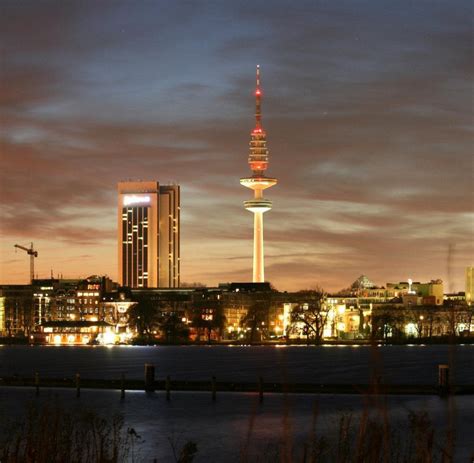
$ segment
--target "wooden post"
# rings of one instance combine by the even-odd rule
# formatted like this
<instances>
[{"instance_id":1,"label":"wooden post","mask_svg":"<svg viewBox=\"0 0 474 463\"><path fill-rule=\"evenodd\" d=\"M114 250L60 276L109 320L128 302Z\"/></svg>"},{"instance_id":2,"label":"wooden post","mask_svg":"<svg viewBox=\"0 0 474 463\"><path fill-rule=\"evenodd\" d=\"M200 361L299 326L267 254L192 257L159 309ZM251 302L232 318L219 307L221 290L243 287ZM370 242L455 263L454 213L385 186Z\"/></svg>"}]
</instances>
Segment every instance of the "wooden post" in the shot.
<instances>
[{"instance_id":1,"label":"wooden post","mask_svg":"<svg viewBox=\"0 0 474 463\"><path fill-rule=\"evenodd\" d=\"M438 367L438 379L439 395L442 397L449 395L449 365L445 364L439 364Z\"/></svg>"},{"instance_id":2,"label":"wooden post","mask_svg":"<svg viewBox=\"0 0 474 463\"><path fill-rule=\"evenodd\" d=\"M216 381L216 377L214 376L212 376L211 386L212 396L212 400L215 401L216 401L217 386Z\"/></svg>"},{"instance_id":3,"label":"wooden post","mask_svg":"<svg viewBox=\"0 0 474 463\"><path fill-rule=\"evenodd\" d=\"M125 397L125 376L123 372L121 375L121 399L123 400Z\"/></svg>"},{"instance_id":4,"label":"wooden post","mask_svg":"<svg viewBox=\"0 0 474 463\"><path fill-rule=\"evenodd\" d=\"M145 364L145 391L148 392L154 392L155 390L155 366L152 364Z\"/></svg>"},{"instance_id":5,"label":"wooden post","mask_svg":"<svg viewBox=\"0 0 474 463\"><path fill-rule=\"evenodd\" d=\"M76 373L75 377L76 393L76 397L80 397L80 374L78 373Z\"/></svg>"},{"instance_id":6,"label":"wooden post","mask_svg":"<svg viewBox=\"0 0 474 463\"><path fill-rule=\"evenodd\" d=\"M263 378L260 376L258 379L258 386L259 398L260 402L263 402L263 398L264 388Z\"/></svg>"},{"instance_id":7,"label":"wooden post","mask_svg":"<svg viewBox=\"0 0 474 463\"><path fill-rule=\"evenodd\" d=\"M166 400L169 401L170 401L171 383L170 377L169 374L166 378L165 384L166 394Z\"/></svg>"},{"instance_id":8,"label":"wooden post","mask_svg":"<svg viewBox=\"0 0 474 463\"><path fill-rule=\"evenodd\" d=\"M37 371L35 374L35 382L36 396L39 396L39 374Z\"/></svg>"}]
</instances>

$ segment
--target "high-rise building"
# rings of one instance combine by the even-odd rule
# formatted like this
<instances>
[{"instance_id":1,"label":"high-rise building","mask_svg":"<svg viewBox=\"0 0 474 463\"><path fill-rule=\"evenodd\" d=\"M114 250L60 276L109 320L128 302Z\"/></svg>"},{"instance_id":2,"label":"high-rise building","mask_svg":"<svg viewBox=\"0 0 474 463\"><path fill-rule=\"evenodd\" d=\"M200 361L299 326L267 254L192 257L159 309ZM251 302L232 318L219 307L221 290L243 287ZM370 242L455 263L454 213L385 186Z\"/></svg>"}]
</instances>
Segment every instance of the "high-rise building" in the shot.
<instances>
[{"instance_id":1,"label":"high-rise building","mask_svg":"<svg viewBox=\"0 0 474 463\"><path fill-rule=\"evenodd\" d=\"M180 189L178 185L160 185L155 181L131 181L118 183L118 266L119 284L133 288L146 287L159 287L170 288L179 287L180 281Z\"/></svg>"},{"instance_id":2,"label":"high-rise building","mask_svg":"<svg viewBox=\"0 0 474 463\"><path fill-rule=\"evenodd\" d=\"M467 303L467 304L471 305L474 301L474 268L473 266L470 266L466 267L465 275L466 279L465 284L465 299Z\"/></svg>"},{"instance_id":3,"label":"high-rise building","mask_svg":"<svg viewBox=\"0 0 474 463\"><path fill-rule=\"evenodd\" d=\"M269 188L277 183L277 179L266 177L265 172L268 166L268 150L266 146L266 134L261 123L261 105L262 91L260 87L260 69L257 65L256 76L256 88L255 92L256 104L256 123L255 127L251 133L250 152L248 162L253 173L252 177L241 178L239 183L248 188L254 190L254 198L244 202L244 207L254 214L254 237L253 260L253 282L264 282L264 253L263 230L263 213L272 209L272 202L263 197L263 190Z\"/></svg>"}]
</instances>

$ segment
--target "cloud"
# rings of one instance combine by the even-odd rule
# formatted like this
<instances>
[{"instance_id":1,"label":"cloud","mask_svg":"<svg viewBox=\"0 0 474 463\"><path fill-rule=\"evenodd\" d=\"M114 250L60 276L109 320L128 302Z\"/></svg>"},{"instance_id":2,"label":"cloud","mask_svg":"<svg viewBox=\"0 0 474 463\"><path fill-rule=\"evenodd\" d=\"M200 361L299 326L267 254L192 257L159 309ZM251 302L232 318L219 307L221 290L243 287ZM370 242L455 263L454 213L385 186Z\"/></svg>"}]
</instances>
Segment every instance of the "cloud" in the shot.
<instances>
[{"instance_id":1,"label":"cloud","mask_svg":"<svg viewBox=\"0 0 474 463\"><path fill-rule=\"evenodd\" d=\"M449 243L457 243L455 282L462 290L462 267L472 261L472 184L468 174L472 169L472 111L470 95L472 68L472 45L468 2L458 1L455 6L430 2L374 3L297 3L275 2L270 9L265 2L204 5L198 8L174 3L82 2L80 7L72 2L45 1L37 4L7 1L0 23L3 62L0 89L1 158L0 185L2 216L0 227L5 243L2 274L21 274L6 252L13 240L62 243L76 256L88 245L87 266L115 265L116 183L129 177L179 182L182 186L183 279L216 283L221 279L249 279L251 262L252 218L241 205L252 193L239 185L239 178L248 174L248 141L253 122L254 65L262 64L264 125L267 131L270 156L269 174L278 177L280 183L265 194L274 202L274 209L264 216L268 275L281 289L308 286L319 278L326 288L343 287L366 270L374 280L417 274L416 278L447 275L445 254ZM47 254L51 265L62 256L52 250ZM214 268L203 267L212 255Z\"/></svg>"}]
</instances>

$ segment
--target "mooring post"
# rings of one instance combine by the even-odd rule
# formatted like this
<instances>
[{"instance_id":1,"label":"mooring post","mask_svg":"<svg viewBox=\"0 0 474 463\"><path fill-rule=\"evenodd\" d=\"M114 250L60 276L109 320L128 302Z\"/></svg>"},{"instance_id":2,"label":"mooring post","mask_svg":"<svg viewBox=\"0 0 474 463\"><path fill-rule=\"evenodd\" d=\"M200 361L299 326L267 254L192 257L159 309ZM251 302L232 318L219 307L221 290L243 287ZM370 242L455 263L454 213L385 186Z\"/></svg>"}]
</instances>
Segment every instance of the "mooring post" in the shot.
<instances>
[{"instance_id":1,"label":"mooring post","mask_svg":"<svg viewBox=\"0 0 474 463\"><path fill-rule=\"evenodd\" d=\"M34 379L36 391L36 396L39 396L39 373L37 372L35 372L35 381Z\"/></svg>"},{"instance_id":2,"label":"mooring post","mask_svg":"<svg viewBox=\"0 0 474 463\"><path fill-rule=\"evenodd\" d=\"M125 397L125 376L123 372L121 375L121 399L124 399Z\"/></svg>"},{"instance_id":3,"label":"mooring post","mask_svg":"<svg viewBox=\"0 0 474 463\"><path fill-rule=\"evenodd\" d=\"M148 392L154 392L155 390L155 366L152 364L145 364L145 391Z\"/></svg>"},{"instance_id":4,"label":"mooring post","mask_svg":"<svg viewBox=\"0 0 474 463\"><path fill-rule=\"evenodd\" d=\"M211 386L212 396L212 400L215 401L216 401L217 386L216 381L216 377L214 376L212 376Z\"/></svg>"},{"instance_id":5,"label":"mooring post","mask_svg":"<svg viewBox=\"0 0 474 463\"><path fill-rule=\"evenodd\" d=\"M264 388L263 378L260 376L259 375L258 382L258 386L259 398L260 402L263 402L263 398Z\"/></svg>"},{"instance_id":6,"label":"mooring post","mask_svg":"<svg viewBox=\"0 0 474 463\"><path fill-rule=\"evenodd\" d=\"M166 378L165 384L166 394L166 400L169 401L170 401L171 384L171 380L169 374Z\"/></svg>"},{"instance_id":7,"label":"mooring post","mask_svg":"<svg viewBox=\"0 0 474 463\"><path fill-rule=\"evenodd\" d=\"M76 373L75 377L76 393L76 397L80 397L80 374L78 373Z\"/></svg>"},{"instance_id":8,"label":"mooring post","mask_svg":"<svg viewBox=\"0 0 474 463\"><path fill-rule=\"evenodd\" d=\"M448 395L450 391L449 390L449 365L445 364L439 364L438 367L438 378L439 396L444 397Z\"/></svg>"}]
</instances>

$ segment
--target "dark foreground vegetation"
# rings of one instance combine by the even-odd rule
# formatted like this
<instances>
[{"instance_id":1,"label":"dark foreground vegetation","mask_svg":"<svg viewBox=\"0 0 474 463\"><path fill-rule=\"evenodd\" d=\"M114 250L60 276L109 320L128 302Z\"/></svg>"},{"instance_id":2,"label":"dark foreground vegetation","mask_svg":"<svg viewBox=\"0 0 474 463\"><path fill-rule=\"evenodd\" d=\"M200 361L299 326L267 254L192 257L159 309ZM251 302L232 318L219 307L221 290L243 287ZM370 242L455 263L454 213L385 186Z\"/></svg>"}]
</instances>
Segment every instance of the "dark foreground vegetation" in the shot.
<instances>
[{"instance_id":1,"label":"dark foreground vegetation","mask_svg":"<svg viewBox=\"0 0 474 463\"><path fill-rule=\"evenodd\" d=\"M235 461L250 462L321 463L325 462L352 463L377 463L381 462L406 463L454 462L454 436L449 430L443 433L435 429L427 412L410 412L402 422L391 423L384 407L375 406L358 415L340 414L336 436L317 431L318 409L314 408L312 429L304 442L292 442L289 430L283 430L283 437L267 443L252 441L253 420L250 416L246 441L242 443L240 454L235 456ZM59 403L50 402L42 405L30 405L21 419L11 420L2 417L0 424L0 462L5 463L57 463L61 462L80 463L109 463L151 461L142 459L140 449L145 440L151 440L154 436L141 436L139 430L125 427L123 419L120 415L105 418L90 410L69 410ZM190 463L199 459L199 443L189 441L179 448L169 437L171 460L180 463ZM167 430L157 430L163 434Z\"/></svg>"}]
</instances>

